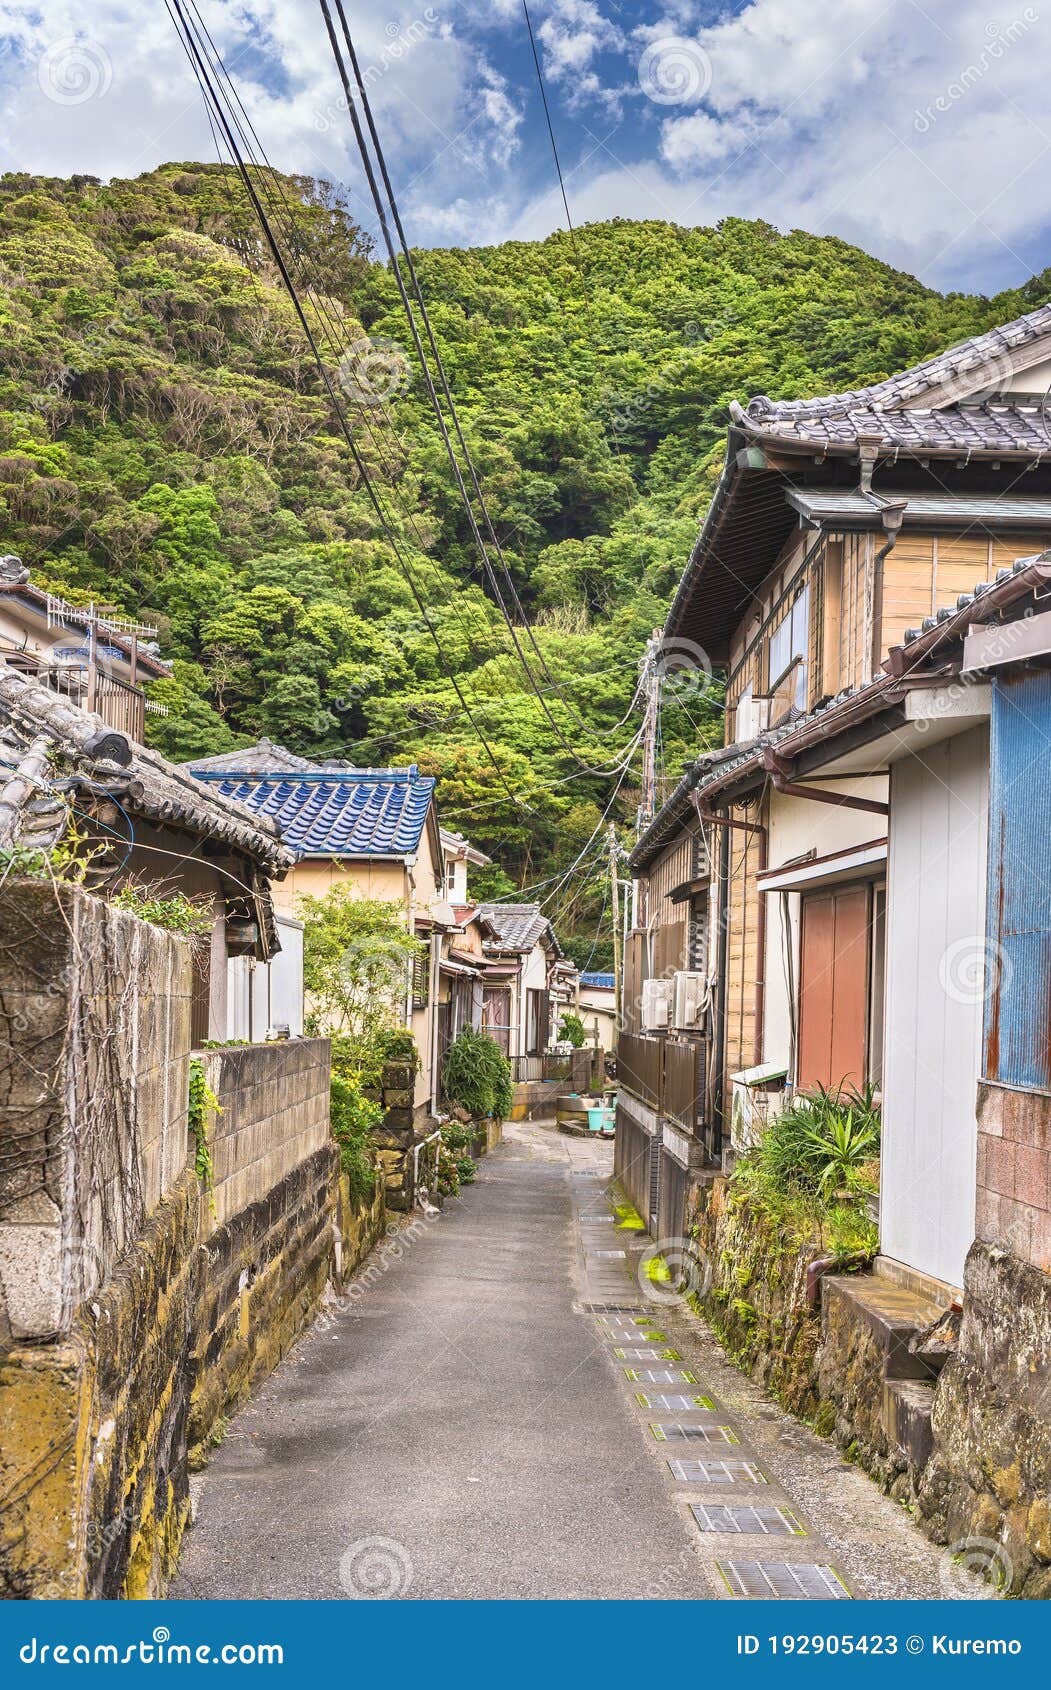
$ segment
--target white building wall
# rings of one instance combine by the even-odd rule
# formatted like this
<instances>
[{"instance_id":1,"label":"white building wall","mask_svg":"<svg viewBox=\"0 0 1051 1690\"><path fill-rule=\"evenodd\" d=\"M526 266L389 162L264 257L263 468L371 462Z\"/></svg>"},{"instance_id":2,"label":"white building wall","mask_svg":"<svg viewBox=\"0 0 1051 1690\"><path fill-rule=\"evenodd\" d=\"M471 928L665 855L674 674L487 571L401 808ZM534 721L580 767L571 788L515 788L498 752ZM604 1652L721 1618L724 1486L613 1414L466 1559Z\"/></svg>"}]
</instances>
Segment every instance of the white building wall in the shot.
<instances>
[{"instance_id":1,"label":"white building wall","mask_svg":"<svg viewBox=\"0 0 1051 1690\"><path fill-rule=\"evenodd\" d=\"M881 1249L885 1255L959 1288L965 1256L974 1238L976 1170L976 1091L980 1060L983 1011L989 748L984 726L956 736L894 764L891 780L891 820L887 914L887 957L881 1194Z\"/></svg>"},{"instance_id":2,"label":"white building wall","mask_svg":"<svg viewBox=\"0 0 1051 1690\"><path fill-rule=\"evenodd\" d=\"M230 958L227 963L226 1038L263 1041L276 1029L287 1027L290 1037L302 1036L304 1021L303 951L303 923L288 916L277 913L276 921L282 949L267 964L245 957Z\"/></svg>"}]
</instances>

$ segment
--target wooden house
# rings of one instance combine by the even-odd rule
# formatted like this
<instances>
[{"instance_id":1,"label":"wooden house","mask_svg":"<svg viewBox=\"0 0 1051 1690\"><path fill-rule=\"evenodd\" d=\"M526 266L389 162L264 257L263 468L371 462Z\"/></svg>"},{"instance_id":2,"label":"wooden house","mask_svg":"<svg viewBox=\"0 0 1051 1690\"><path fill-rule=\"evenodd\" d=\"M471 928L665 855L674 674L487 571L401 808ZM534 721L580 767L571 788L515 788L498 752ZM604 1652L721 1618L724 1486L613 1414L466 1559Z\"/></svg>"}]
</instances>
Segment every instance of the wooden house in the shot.
<instances>
[{"instance_id":1,"label":"wooden house","mask_svg":"<svg viewBox=\"0 0 1051 1690\"><path fill-rule=\"evenodd\" d=\"M747 1143L780 1088L883 1082L886 994L886 899L889 777L885 765L818 770L819 750L785 764L780 739L806 720L818 742L824 712L881 674L890 649L1015 559L1051 542L1051 439L1044 400L1051 378L1051 307L1046 306L884 381L836 396L732 405L725 468L666 621L663 639L676 664L720 671L727 677L724 744L701 752L636 846L637 920L626 955L624 1014L619 1052L624 1124L618 1158L640 1207L674 1235L680 1231L689 1169L719 1163Z\"/></svg>"}]
</instances>

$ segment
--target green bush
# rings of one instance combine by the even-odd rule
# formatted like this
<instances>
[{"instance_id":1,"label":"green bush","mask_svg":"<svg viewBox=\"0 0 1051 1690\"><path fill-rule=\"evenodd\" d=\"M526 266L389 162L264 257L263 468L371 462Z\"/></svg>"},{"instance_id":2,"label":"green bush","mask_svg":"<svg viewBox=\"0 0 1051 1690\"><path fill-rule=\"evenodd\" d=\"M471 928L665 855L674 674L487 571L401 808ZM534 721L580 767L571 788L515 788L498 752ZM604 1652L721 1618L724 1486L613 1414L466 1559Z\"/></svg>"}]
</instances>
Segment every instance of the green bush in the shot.
<instances>
[{"instance_id":1,"label":"green bush","mask_svg":"<svg viewBox=\"0 0 1051 1690\"><path fill-rule=\"evenodd\" d=\"M817 1086L812 1092L796 1094L770 1122L752 1158L760 1165L774 1186L784 1191L796 1190L828 1198L841 1189L860 1193L875 1186L870 1172L880 1152L880 1118L871 1087L829 1089Z\"/></svg>"},{"instance_id":2,"label":"green bush","mask_svg":"<svg viewBox=\"0 0 1051 1690\"><path fill-rule=\"evenodd\" d=\"M568 1042L576 1049L582 1048L586 1042L586 1029L580 1016L574 1012L568 1011L561 1016L558 1036L560 1041Z\"/></svg>"},{"instance_id":3,"label":"green bush","mask_svg":"<svg viewBox=\"0 0 1051 1690\"><path fill-rule=\"evenodd\" d=\"M369 1135L383 1119L382 1106L366 1096L360 1075L333 1072L331 1080L331 1125L333 1137L339 1147L341 1170L347 1176L351 1197L358 1203L366 1202L375 1190L375 1171L369 1147Z\"/></svg>"},{"instance_id":4,"label":"green bush","mask_svg":"<svg viewBox=\"0 0 1051 1690\"><path fill-rule=\"evenodd\" d=\"M487 1035L465 1027L446 1052L442 1070L442 1086L445 1097L458 1104L475 1118L494 1117L502 1120L509 1114L512 1101L511 1066L495 1041Z\"/></svg>"}]
</instances>

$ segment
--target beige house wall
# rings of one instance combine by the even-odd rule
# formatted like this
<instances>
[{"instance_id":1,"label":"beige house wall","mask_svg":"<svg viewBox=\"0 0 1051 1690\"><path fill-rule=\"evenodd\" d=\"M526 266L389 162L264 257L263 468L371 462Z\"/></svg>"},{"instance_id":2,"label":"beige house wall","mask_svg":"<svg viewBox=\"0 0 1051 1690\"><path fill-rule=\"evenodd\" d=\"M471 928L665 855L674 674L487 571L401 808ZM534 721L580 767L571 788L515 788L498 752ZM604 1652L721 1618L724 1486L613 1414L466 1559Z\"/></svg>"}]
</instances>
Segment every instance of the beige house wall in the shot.
<instances>
[{"instance_id":1,"label":"beige house wall","mask_svg":"<svg viewBox=\"0 0 1051 1690\"><path fill-rule=\"evenodd\" d=\"M444 861L429 825L425 826L416 858L389 859L314 857L300 859L284 880L274 886L274 903L279 912L303 919L302 898L323 897L336 887L347 887L356 897L392 903L404 911L407 929L414 932L417 921L439 919L444 898ZM435 1008L438 992L437 965L438 943L427 937L430 997L426 1008L411 1009L407 989L401 1019L412 1031L422 1061L414 1089L414 1106L421 1111L432 1106L436 1092L434 1069Z\"/></svg>"}]
</instances>

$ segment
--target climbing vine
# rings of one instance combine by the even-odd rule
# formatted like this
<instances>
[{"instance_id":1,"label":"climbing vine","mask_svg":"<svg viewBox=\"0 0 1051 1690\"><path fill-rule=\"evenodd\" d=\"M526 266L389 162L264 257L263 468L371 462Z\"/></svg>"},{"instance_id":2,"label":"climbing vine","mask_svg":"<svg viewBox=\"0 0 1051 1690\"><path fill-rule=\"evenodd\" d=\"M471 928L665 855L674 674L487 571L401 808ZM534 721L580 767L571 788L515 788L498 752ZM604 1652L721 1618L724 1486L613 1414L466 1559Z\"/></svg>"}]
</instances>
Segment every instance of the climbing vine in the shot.
<instances>
[{"instance_id":1,"label":"climbing vine","mask_svg":"<svg viewBox=\"0 0 1051 1690\"><path fill-rule=\"evenodd\" d=\"M222 1108L216 1095L208 1083L203 1062L198 1058L191 1058L189 1080L188 1125L195 1142L194 1171L210 1197L214 1186L214 1167L207 1135L207 1116L210 1109L217 1114L222 1113ZM211 1205L214 1213L214 1197Z\"/></svg>"}]
</instances>

